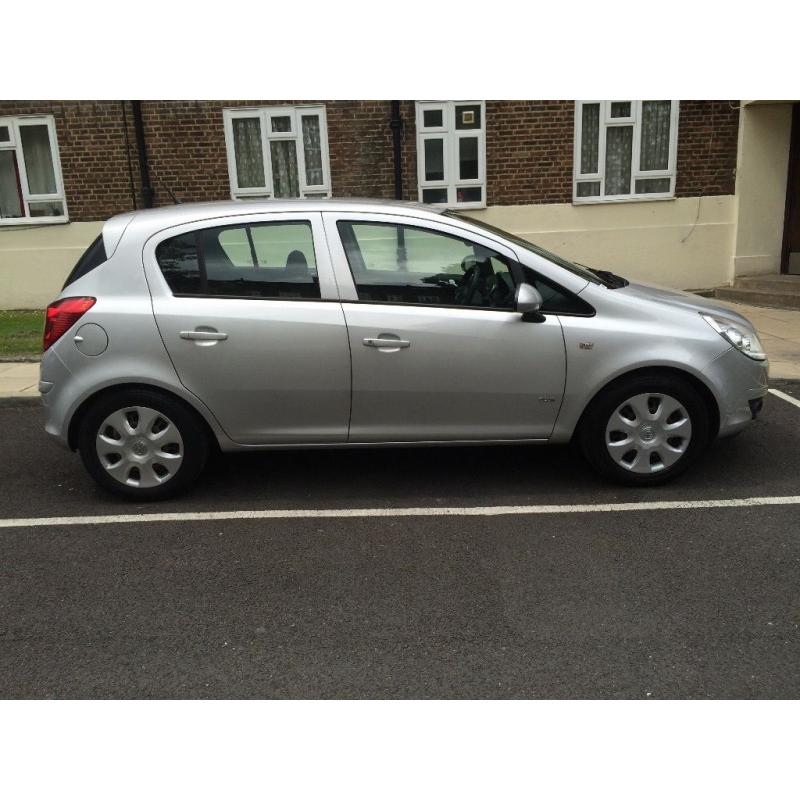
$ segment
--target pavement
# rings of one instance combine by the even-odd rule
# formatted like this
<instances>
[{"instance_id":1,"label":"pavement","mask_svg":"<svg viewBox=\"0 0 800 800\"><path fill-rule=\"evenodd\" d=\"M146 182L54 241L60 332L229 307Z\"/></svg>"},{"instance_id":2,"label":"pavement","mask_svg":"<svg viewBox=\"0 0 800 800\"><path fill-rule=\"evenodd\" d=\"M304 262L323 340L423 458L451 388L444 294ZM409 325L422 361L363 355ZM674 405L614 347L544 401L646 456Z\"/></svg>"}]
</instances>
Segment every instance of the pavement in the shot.
<instances>
[{"instance_id":1,"label":"pavement","mask_svg":"<svg viewBox=\"0 0 800 800\"><path fill-rule=\"evenodd\" d=\"M720 305L726 306L743 314L754 324L770 359L770 376L779 379L800 379L800 311L795 311L760 307L717 300ZM39 362L0 362L0 398L38 398Z\"/></svg>"},{"instance_id":2,"label":"pavement","mask_svg":"<svg viewBox=\"0 0 800 800\"><path fill-rule=\"evenodd\" d=\"M568 447L506 447L296 452L219 456L187 495L157 505L136 505L107 495L86 475L77 456L46 441L41 407L25 402L0 405L0 698L800 698L800 515L800 407L770 393L762 415L741 436L717 442L691 472L661 489L627 489L602 482ZM774 389L800 399L800 382L775 382ZM499 515L490 511L500 506L525 506ZM368 509L373 516L347 516L354 509Z\"/></svg>"},{"instance_id":3,"label":"pavement","mask_svg":"<svg viewBox=\"0 0 800 800\"><path fill-rule=\"evenodd\" d=\"M770 376L777 379L800 379L800 311L771 308L723 301L715 298L715 302L743 314L755 327L770 360Z\"/></svg>"}]
</instances>

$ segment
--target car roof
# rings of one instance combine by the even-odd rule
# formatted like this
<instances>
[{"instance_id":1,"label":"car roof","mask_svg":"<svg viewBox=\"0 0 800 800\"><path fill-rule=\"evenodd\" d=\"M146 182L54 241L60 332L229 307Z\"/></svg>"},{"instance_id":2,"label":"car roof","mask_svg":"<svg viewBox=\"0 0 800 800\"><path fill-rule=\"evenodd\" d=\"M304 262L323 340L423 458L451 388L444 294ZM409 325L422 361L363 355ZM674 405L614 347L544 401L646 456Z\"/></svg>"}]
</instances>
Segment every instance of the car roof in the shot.
<instances>
[{"instance_id":1,"label":"car roof","mask_svg":"<svg viewBox=\"0 0 800 800\"><path fill-rule=\"evenodd\" d=\"M424 215L439 216L445 208L415 202L370 198L337 199L318 198L314 199L282 199L232 200L194 203L182 203L150 209L142 209L113 216L105 223L102 234L108 258L112 255L124 232L129 226L136 231L138 236L146 237L166 228L193 222L252 214L292 212L352 211L370 213L385 211L392 214L417 216Z\"/></svg>"}]
</instances>

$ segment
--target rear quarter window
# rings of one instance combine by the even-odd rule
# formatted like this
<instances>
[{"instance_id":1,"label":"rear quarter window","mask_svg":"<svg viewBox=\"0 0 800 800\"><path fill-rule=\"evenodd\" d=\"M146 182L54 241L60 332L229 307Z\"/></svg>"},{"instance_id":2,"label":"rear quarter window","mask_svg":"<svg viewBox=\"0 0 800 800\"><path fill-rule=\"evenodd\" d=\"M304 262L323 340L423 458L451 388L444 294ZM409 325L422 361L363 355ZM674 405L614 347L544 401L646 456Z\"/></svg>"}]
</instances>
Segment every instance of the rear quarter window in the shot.
<instances>
[{"instance_id":1,"label":"rear quarter window","mask_svg":"<svg viewBox=\"0 0 800 800\"><path fill-rule=\"evenodd\" d=\"M68 276L62 288L65 288L79 279L83 277L94 269L107 261L107 257L105 249L102 235L99 235L90 245L80 258Z\"/></svg>"}]
</instances>

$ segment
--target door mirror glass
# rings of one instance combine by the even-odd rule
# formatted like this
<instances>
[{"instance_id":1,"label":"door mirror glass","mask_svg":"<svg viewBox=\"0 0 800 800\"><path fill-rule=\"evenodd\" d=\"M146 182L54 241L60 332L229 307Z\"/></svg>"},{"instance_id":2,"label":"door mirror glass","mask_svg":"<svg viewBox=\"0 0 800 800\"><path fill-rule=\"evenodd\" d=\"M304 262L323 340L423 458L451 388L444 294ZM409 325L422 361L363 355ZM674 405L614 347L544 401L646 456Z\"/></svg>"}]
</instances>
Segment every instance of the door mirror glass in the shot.
<instances>
[{"instance_id":1,"label":"door mirror glass","mask_svg":"<svg viewBox=\"0 0 800 800\"><path fill-rule=\"evenodd\" d=\"M542 305L543 301L541 294L535 287L527 283L520 283L516 290L515 305L516 311L522 314L534 313L539 311Z\"/></svg>"}]
</instances>

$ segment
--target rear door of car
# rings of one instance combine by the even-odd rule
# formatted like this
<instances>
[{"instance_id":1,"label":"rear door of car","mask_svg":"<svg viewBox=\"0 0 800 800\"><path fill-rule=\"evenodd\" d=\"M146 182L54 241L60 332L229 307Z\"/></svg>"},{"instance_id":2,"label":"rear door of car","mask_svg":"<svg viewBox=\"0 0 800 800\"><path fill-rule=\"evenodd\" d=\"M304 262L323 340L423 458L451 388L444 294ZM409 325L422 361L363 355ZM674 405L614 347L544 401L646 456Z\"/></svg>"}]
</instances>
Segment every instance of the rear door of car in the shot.
<instances>
[{"instance_id":1,"label":"rear door of car","mask_svg":"<svg viewBox=\"0 0 800 800\"><path fill-rule=\"evenodd\" d=\"M346 441L350 409L350 357L346 327L324 237L321 214L317 213L280 213L208 220L162 231L147 242L143 255L158 328L182 384L207 405L233 442L250 444L334 443Z\"/></svg>"}]
</instances>

